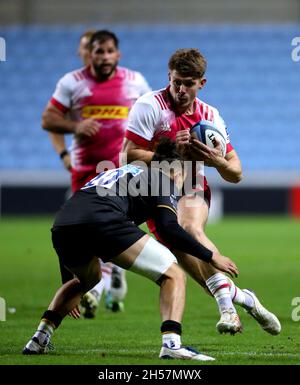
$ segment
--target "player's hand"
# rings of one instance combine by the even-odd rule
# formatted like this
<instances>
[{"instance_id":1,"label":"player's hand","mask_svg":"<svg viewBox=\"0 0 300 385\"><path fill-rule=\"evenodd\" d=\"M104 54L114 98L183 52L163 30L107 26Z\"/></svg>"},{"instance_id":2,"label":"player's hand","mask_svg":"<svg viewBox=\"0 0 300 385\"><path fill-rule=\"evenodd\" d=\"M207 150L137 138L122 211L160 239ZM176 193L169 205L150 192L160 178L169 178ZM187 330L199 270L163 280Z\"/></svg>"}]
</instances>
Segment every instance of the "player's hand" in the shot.
<instances>
[{"instance_id":1,"label":"player's hand","mask_svg":"<svg viewBox=\"0 0 300 385\"><path fill-rule=\"evenodd\" d=\"M190 150L193 160L204 161L204 162L206 166L215 167L219 167L223 166L223 168L226 161L222 155L221 143L220 142L216 140L216 145L213 149L196 139L192 138L191 143Z\"/></svg>"},{"instance_id":2,"label":"player's hand","mask_svg":"<svg viewBox=\"0 0 300 385\"><path fill-rule=\"evenodd\" d=\"M185 129L186 130L181 130L176 133L176 144L179 145L189 144L191 136L189 130Z\"/></svg>"},{"instance_id":3,"label":"player's hand","mask_svg":"<svg viewBox=\"0 0 300 385\"><path fill-rule=\"evenodd\" d=\"M80 311L78 306L76 306L73 310L68 313L68 315L75 319L79 319L81 315Z\"/></svg>"},{"instance_id":4,"label":"player's hand","mask_svg":"<svg viewBox=\"0 0 300 385\"><path fill-rule=\"evenodd\" d=\"M218 253L214 252L212 257L211 264L217 269L229 274L232 277L237 277L239 273L238 269L234 262L229 258Z\"/></svg>"},{"instance_id":5,"label":"player's hand","mask_svg":"<svg viewBox=\"0 0 300 385\"><path fill-rule=\"evenodd\" d=\"M99 129L100 129L101 125L100 123L93 119L89 118L81 121L77 123L76 124L74 133L77 135L85 135L89 137L91 137L98 133Z\"/></svg>"},{"instance_id":6,"label":"player's hand","mask_svg":"<svg viewBox=\"0 0 300 385\"><path fill-rule=\"evenodd\" d=\"M176 144L178 152L183 156L187 156L189 151L190 143L191 136L189 130L181 130L176 133Z\"/></svg>"},{"instance_id":7,"label":"player's hand","mask_svg":"<svg viewBox=\"0 0 300 385\"><path fill-rule=\"evenodd\" d=\"M71 171L71 159L70 154L66 154L63 158L62 160L65 168L66 170Z\"/></svg>"}]
</instances>

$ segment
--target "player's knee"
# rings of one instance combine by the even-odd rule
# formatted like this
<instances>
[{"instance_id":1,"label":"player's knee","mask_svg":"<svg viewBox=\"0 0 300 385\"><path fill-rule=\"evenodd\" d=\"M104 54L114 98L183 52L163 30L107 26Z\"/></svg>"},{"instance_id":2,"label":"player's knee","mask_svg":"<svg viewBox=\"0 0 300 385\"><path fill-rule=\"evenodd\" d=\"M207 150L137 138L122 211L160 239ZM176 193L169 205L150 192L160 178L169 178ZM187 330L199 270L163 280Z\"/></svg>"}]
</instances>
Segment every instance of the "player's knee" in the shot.
<instances>
[{"instance_id":1,"label":"player's knee","mask_svg":"<svg viewBox=\"0 0 300 385\"><path fill-rule=\"evenodd\" d=\"M185 286L186 282L186 275L184 271L175 263L174 262L164 274L164 278L173 280L177 285Z\"/></svg>"}]
</instances>

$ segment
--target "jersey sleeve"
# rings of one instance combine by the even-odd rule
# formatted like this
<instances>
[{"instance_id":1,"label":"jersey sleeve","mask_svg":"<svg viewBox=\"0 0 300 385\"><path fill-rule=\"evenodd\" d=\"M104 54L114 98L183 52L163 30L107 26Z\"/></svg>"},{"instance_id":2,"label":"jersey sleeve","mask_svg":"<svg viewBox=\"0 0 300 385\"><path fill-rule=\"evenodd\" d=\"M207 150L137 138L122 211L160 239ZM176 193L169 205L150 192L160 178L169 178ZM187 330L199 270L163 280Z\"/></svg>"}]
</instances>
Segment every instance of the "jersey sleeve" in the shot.
<instances>
[{"instance_id":1,"label":"jersey sleeve","mask_svg":"<svg viewBox=\"0 0 300 385\"><path fill-rule=\"evenodd\" d=\"M221 116L218 110L215 110L214 117L214 123L219 129L220 127L221 133L222 131L226 132L226 154L230 152L234 149L231 143L230 144L230 139L225 121L224 120Z\"/></svg>"},{"instance_id":2,"label":"jersey sleeve","mask_svg":"<svg viewBox=\"0 0 300 385\"><path fill-rule=\"evenodd\" d=\"M145 101L141 96L133 106L130 111L128 121L127 129L125 134L126 138L143 147L148 147L148 146L154 135L156 123L159 119L159 111L156 106Z\"/></svg>"},{"instance_id":3,"label":"jersey sleeve","mask_svg":"<svg viewBox=\"0 0 300 385\"><path fill-rule=\"evenodd\" d=\"M192 255L197 258L209 263L211 260L213 255L212 251L208 249L197 241L179 225L177 219L177 215L172 205L166 201L165 204L161 204L158 202L154 215L154 219L157 231L160 237L174 248L178 250Z\"/></svg>"},{"instance_id":4,"label":"jersey sleeve","mask_svg":"<svg viewBox=\"0 0 300 385\"><path fill-rule=\"evenodd\" d=\"M73 82L71 74L67 74L59 80L56 86L54 93L51 98L50 102L58 108L63 112L67 112L70 108L72 103L72 90Z\"/></svg>"}]
</instances>

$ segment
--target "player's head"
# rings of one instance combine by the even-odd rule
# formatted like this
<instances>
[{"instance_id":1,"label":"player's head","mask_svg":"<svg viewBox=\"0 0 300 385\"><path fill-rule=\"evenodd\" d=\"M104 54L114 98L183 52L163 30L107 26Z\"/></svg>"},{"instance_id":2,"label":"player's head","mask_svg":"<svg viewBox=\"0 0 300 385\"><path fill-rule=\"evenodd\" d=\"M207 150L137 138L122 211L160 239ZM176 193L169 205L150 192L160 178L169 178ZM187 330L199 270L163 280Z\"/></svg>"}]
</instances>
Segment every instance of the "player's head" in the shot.
<instances>
[{"instance_id":1,"label":"player's head","mask_svg":"<svg viewBox=\"0 0 300 385\"><path fill-rule=\"evenodd\" d=\"M198 90L202 88L207 81L204 77L206 69L206 60L202 54L200 53L198 49L188 48L190 49L179 49L170 57L168 65L169 69L170 91L175 104L177 108L182 109L189 108L193 103L197 95Z\"/></svg>"},{"instance_id":2,"label":"player's head","mask_svg":"<svg viewBox=\"0 0 300 385\"><path fill-rule=\"evenodd\" d=\"M101 79L108 79L113 75L120 58L120 52L118 46L119 42L117 37L113 32L106 30L99 30L92 35L90 39L90 50L91 66L95 73L95 75Z\"/></svg>"},{"instance_id":3,"label":"player's head","mask_svg":"<svg viewBox=\"0 0 300 385\"><path fill-rule=\"evenodd\" d=\"M92 36L96 31L94 30L86 30L81 36L79 41L78 52L79 57L82 59L84 66L86 66L90 64L90 40Z\"/></svg>"},{"instance_id":4,"label":"player's head","mask_svg":"<svg viewBox=\"0 0 300 385\"><path fill-rule=\"evenodd\" d=\"M155 149L155 152L153 156L152 161L159 162L158 167L166 174L175 181L177 188L181 189L183 184L186 177L186 174L184 170L184 160L180 153L177 150L176 143L168 137L161 137Z\"/></svg>"}]
</instances>

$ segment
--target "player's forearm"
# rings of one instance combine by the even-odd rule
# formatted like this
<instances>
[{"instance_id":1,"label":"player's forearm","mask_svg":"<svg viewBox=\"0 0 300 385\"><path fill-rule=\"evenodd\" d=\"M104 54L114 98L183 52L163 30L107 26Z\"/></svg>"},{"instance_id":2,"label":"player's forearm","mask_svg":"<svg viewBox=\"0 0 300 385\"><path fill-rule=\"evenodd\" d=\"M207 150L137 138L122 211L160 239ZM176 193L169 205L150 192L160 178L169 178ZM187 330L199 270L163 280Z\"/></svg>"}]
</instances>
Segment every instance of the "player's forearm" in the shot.
<instances>
[{"instance_id":1,"label":"player's forearm","mask_svg":"<svg viewBox=\"0 0 300 385\"><path fill-rule=\"evenodd\" d=\"M74 133L76 129L76 126L77 122L67 119L60 115L52 112L44 112L43 116L42 117L42 127L46 130L55 133L63 134Z\"/></svg>"},{"instance_id":2,"label":"player's forearm","mask_svg":"<svg viewBox=\"0 0 300 385\"><path fill-rule=\"evenodd\" d=\"M136 161L140 161L144 162L149 165L151 161L154 154L154 152L146 150L140 149L133 149L126 151L125 155L127 156L125 157L124 158L124 162L122 159L122 163L125 164L127 158L127 163L130 163Z\"/></svg>"},{"instance_id":3,"label":"player's forearm","mask_svg":"<svg viewBox=\"0 0 300 385\"><path fill-rule=\"evenodd\" d=\"M55 150L57 154L59 154L66 149L66 145L64 135L51 132L48 132L49 136L50 139Z\"/></svg>"},{"instance_id":4,"label":"player's forearm","mask_svg":"<svg viewBox=\"0 0 300 385\"><path fill-rule=\"evenodd\" d=\"M177 223L177 220L171 218L171 214L166 211L164 214L164 216L160 215L160 219L156 221L156 229L160 237L174 248L178 250L192 255L197 258L209 263L211 260L213 254L211 250L207 249L205 246L198 242Z\"/></svg>"},{"instance_id":5,"label":"player's forearm","mask_svg":"<svg viewBox=\"0 0 300 385\"><path fill-rule=\"evenodd\" d=\"M229 160L223 159L223 163L216 167L216 168L223 179L229 182L234 183L239 183L242 179L242 168L239 160L237 159L231 159Z\"/></svg>"}]
</instances>

